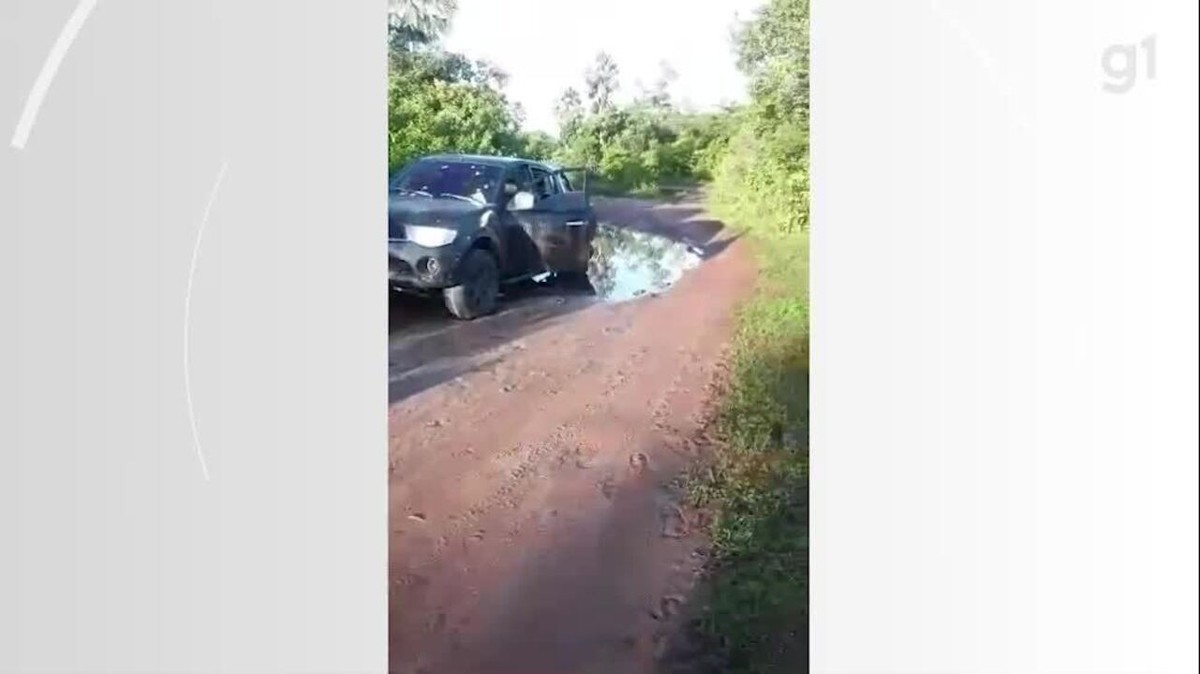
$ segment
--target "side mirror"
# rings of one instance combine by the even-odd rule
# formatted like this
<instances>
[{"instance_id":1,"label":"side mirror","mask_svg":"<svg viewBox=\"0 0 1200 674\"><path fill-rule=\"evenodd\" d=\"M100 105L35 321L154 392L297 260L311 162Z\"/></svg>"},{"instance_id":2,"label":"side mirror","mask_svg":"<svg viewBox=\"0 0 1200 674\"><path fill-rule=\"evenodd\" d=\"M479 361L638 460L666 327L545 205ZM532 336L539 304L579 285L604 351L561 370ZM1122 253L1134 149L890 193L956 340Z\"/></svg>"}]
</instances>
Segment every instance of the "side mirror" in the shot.
<instances>
[{"instance_id":1,"label":"side mirror","mask_svg":"<svg viewBox=\"0 0 1200 674\"><path fill-rule=\"evenodd\" d=\"M520 191L511 197L510 210L528 210L532 208L535 200L533 194L529 192Z\"/></svg>"}]
</instances>

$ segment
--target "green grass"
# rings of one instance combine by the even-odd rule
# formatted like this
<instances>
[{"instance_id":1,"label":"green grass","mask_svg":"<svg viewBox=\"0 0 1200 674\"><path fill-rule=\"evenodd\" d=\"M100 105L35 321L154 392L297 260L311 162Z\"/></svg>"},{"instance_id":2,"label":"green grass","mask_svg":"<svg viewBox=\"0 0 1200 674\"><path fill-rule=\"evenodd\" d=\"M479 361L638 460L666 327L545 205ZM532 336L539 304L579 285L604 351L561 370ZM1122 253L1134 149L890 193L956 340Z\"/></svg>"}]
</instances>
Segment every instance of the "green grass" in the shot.
<instances>
[{"instance_id":1,"label":"green grass","mask_svg":"<svg viewBox=\"0 0 1200 674\"><path fill-rule=\"evenodd\" d=\"M726 214L718 203L714 209L754 244L761 268L755 296L740 311L729 375L716 422L720 441L711 458L689 481L694 503L713 512L711 571L705 609L698 622L699 636L705 648L719 663L716 672L807 672L808 582L808 293L808 232L782 234L749 218L739 220L738 213L750 215L742 208Z\"/></svg>"}]
</instances>

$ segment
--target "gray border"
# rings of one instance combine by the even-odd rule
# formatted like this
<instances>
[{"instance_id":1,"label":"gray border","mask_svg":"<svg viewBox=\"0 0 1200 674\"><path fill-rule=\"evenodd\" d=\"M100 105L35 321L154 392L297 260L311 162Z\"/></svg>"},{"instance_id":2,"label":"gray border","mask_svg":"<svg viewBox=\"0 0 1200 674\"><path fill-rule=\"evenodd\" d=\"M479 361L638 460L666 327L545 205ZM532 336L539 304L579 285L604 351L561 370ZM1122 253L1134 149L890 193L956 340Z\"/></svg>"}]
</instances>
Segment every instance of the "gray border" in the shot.
<instances>
[{"instance_id":1,"label":"gray border","mask_svg":"<svg viewBox=\"0 0 1200 674\"><path fill-rule=\"evenodd\" d=\"M0 381L0 580L0 672L383 672L386 668L386 304L380 248L385 170L385 3L82 0L3 0L0 4L0 131L0 256L8 281L0 285Z\"/></svg>"}]
</instances>

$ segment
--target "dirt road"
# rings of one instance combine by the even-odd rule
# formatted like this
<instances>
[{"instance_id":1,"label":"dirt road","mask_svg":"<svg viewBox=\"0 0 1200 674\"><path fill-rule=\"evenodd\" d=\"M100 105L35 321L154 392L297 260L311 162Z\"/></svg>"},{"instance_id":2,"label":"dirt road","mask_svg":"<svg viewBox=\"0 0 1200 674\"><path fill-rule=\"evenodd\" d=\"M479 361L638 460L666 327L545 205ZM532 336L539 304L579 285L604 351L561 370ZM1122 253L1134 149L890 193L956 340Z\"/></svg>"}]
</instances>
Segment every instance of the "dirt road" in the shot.
<instances>
[{"instance_id":1,"label":"dirt road","mask_svg":"<svg viewBox=\"0 0 1200 674\"><path fill-rule=\"evenodd\" d=\"M675 479L694 457L713 379L730 336L735 305L751 290L755 272L743 248L691 198L661 206L635 200L598 200L600 222L613 225L609 267L596 273L594 292L552 287L526 288L504 303L498 315L470 323L451 322L436 303L394 302L390 343L390 659L392 672L651 673L691 594L704 547L678 506L682 495Z\"/></svg>"}]
</instances>

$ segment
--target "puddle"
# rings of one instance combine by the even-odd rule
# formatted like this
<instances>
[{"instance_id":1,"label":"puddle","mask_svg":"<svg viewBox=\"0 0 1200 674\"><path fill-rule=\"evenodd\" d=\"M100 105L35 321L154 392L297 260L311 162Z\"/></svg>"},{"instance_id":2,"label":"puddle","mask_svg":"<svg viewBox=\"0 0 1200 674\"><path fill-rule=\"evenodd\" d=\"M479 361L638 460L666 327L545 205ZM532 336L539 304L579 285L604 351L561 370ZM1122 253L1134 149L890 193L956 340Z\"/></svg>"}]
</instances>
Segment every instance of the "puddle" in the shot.
<instances>
[{"instance_id":1,"label":"puddle","mask_svg":"<svg viewBox=\"0 0 1200 674\"><path fill-rule=\"evenodd\" d=\"M597 296L605 301L618 302L633 299L644 295L664 292L680 279L684 273L697 267L703 260L690 246L656 235L603 225L598 229L594 244L594 254L589 268L588 277Z\"/></svg>"}]
</instances>

